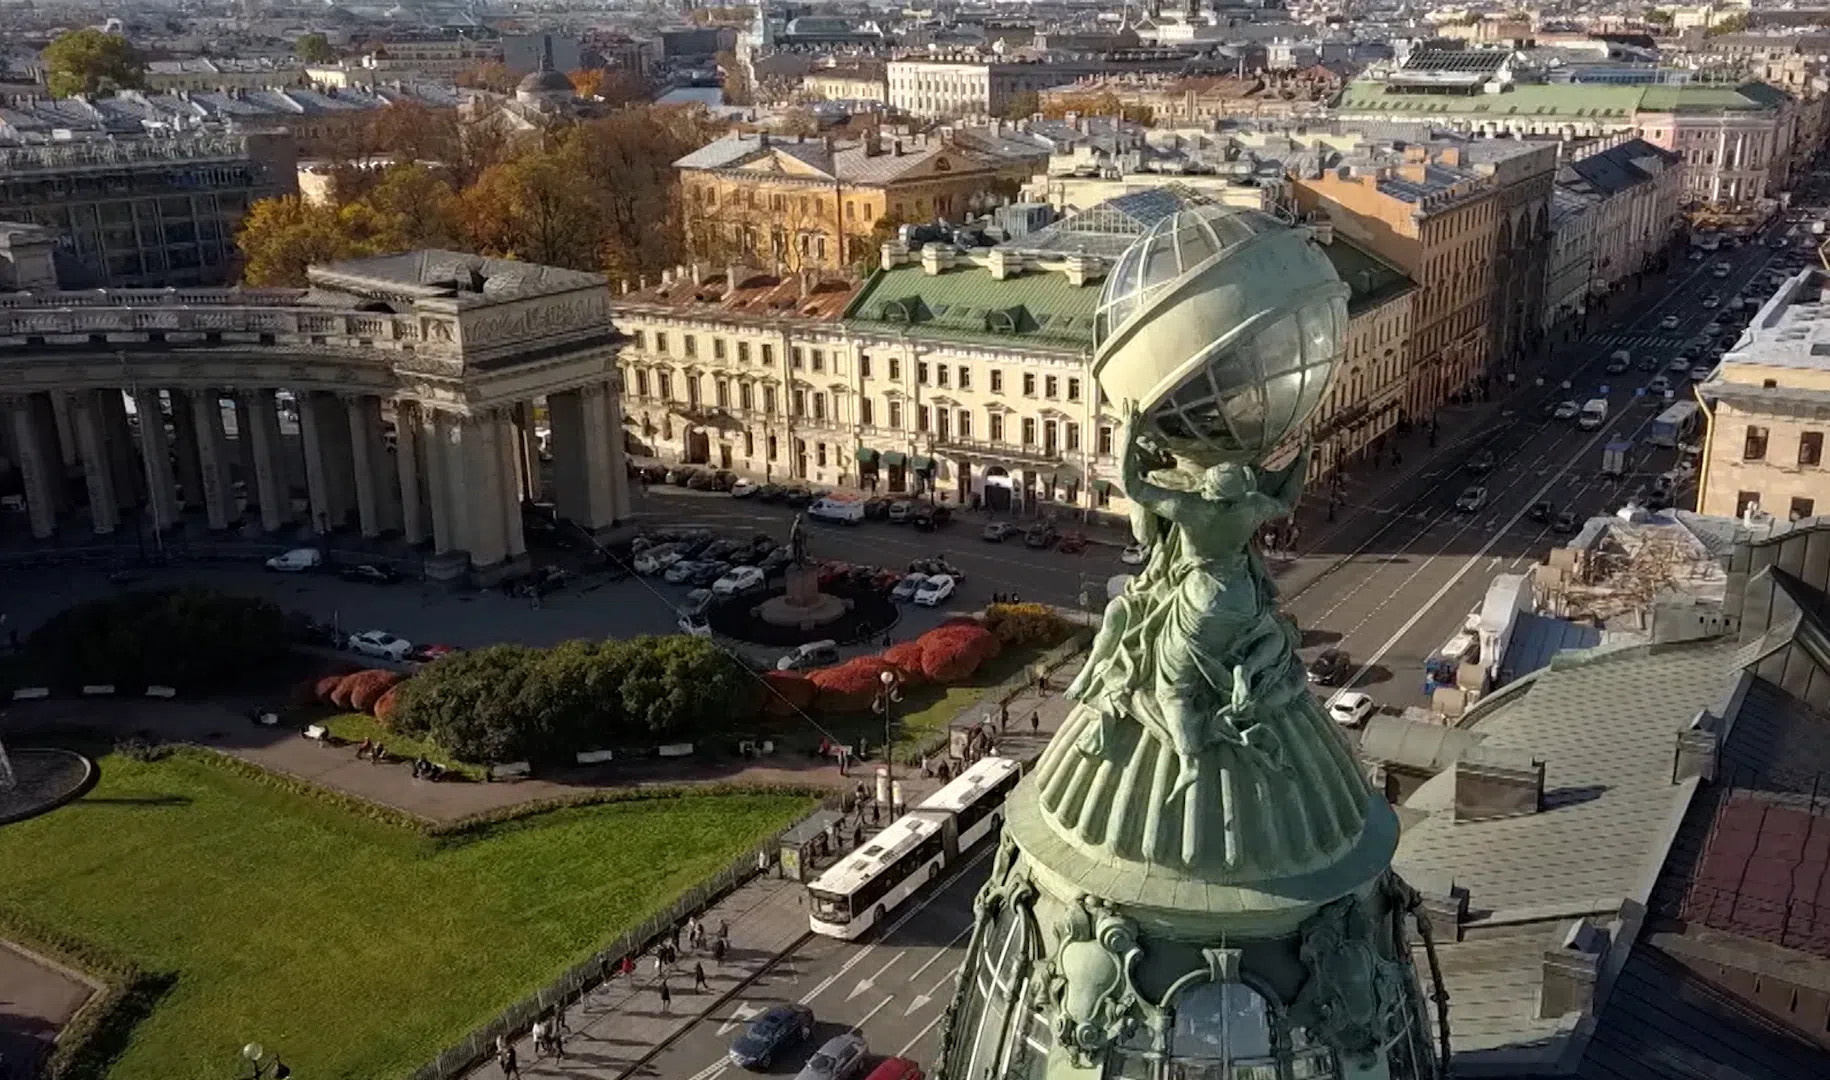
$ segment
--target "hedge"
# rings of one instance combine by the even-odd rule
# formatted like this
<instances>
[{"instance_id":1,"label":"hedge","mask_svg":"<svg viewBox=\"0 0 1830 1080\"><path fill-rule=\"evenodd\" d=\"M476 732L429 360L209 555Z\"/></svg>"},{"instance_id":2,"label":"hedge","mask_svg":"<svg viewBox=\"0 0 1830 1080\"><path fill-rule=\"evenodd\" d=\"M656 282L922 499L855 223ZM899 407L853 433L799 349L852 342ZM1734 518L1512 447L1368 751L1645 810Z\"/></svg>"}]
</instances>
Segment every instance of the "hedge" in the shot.
<instances>
[{"instance_id":1,"label":"hedge","mask_svg":"<svg viewBox=\"0 0 1830 1080\"><path fill-rule=\"evenodd\" d=\"M130 689L160 684L194 692L215 691L268 668L282 659L288 646L285 616L275 604L261 599L237 597L198 588L132 591L73 606L54 616L26 638L25 652L46 684L65 687L104 683Z\"/></svg>"},{"instance_id":2,"label":"hedge","mask_svg":"<svg viewBox=\"0 0 1830 1080\"><path fill-rule=\"evenodd\" d=\"M373 715L382 727L390 731L395 730L393 719L398 703L400 685L397 683L390 686L375 702L373 708Z\"/></svg>"},{"instance_id":3,"label":"hedge","mask_svg":"<svg viewBox=\"0 0 1830 1080\"><path fill-rule=\"evenodd\" d=\"M928 681L922 667L923 646L917 641L912 640L896 644L881 654L882 659L897 671L905 686L916 686Z\"/></svg>"},{"instance_id":4,"label":"hedge","mask_svg":"<svg viewBox=\"0 0 1830 1080\"><path fill-rule=\"evenodd\" d=\"M832 713L854 713L868 710L882 688L881 675L887 671L895 674L895 669L879 657L868 656L856 658L839 665L814 671L808 677L819 692L814 704L820 711Z\"/></svg>"},{"instance_id":5,"label":"hedge","mask_svg":"<svg viewBox=\"0 0 1830 1080\"><path fill-rule=\"evenodd\" d=\"M763 709L765 715L776 717L789 717L813 707L818 691L817 686L804 674L794 671L767 671L760 677L764 686Z\"/></svg>"},{"instance_id":6,"label":"hedge","mask_svg":"<svg viewBox=\"0 0 1830 1080\"><path fill-rule=\"evenodd\" d=\"M579 750L685 741L731 731L734 723L753 717L762 701L757 683L742 665L704 639L679 635L603 641L570 641L546 650L504 644L446 657L398 686L392 724L400 732L432 741L460 760L484 763L533 759L568 760Z\"/></svg>"},{"instance_id":7,"label":"hedge","mask_svg":"<svg viewBox=\"0 0 1830 1080\"><path fill-rule=\"evenodd\" d=\"M1003 643L1009 645L1035 645L1050 647L1063 641L1073 632L1074 626L1049 606L1036 603L1018 603L1014 604L992 604L986 610L984 625Z\"/></svg>"},{"instance_id":8,"label":"hedge","mask_svg":"<svg viewBox=\"0 0 1830 1080\"><path fill-rule=\"evenodd\" d=\"M148 972L127 960L80 939L42 926L11 910L0 908L0 936L104 983L103 988L61 1032L43 1075L50 1080L102 1080L125 1047L136 1025L149 1016L160 999L176 982L176 974Z\"/></svg>"},{"instance_id":9,"label":"hedge","mask_svg":"<svg viewBox=\"0 0 1830 1080\"><path fill-rule=\"evenodd\" d=\"M365 713L372 713L378 700L402 681L404 677L396 672L372 668L347 677L344 682L345 692L349 708Z\"/></svg>"}]
</instances>

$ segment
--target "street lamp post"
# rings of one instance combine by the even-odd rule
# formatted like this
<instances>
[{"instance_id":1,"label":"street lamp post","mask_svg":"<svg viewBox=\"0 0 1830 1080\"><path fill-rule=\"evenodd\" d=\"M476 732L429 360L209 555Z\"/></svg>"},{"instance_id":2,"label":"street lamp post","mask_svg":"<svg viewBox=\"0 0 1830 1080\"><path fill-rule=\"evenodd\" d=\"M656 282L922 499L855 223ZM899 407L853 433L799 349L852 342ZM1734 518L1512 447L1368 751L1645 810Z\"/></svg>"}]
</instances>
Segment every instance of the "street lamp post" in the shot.
<instances>
[{"instance_id":1,"label":"street lamp post","mask_svg":"<svg viewBox=\"0 0 1830 1080\"><path fill-rule=\"evenodd\" d=\"M897 675L887 670L880 673L881 688L875 696L872 710L882 714L884 722L885 777L890 789L890 806L894 808L893 735L893 704L902 700Z\"/></svg>"}]
</instances>

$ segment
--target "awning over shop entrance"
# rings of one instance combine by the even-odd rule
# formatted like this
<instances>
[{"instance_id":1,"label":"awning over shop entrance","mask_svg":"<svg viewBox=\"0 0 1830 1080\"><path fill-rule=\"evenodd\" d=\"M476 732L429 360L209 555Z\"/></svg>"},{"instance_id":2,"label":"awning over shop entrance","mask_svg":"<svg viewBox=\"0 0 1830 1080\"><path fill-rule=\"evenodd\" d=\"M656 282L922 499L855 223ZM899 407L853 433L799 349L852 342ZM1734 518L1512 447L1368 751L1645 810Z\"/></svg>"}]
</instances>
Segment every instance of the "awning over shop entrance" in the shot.
<instances>
[{"instance_id":1,"label":"awning over shop entrance","mask_svg":"<svg viewBox=\"0 0 1830 1080\"><path fill-rule=\"evenodd\" d=\"M879 452L869 448L859 447L856 452L856 461L860 467L874 467L879 459Z\"/></svg>"},{"instance_id":2,"label":"awning over shop entrance","mask_svg":"<svg viewBox=\"0 0 1830 1080\"><path fill-rule=\"evenodd\" d=\"M911 461L911 467L914 471L921 472L932 472L936 466L934 460L930 457L922 455L914 455Z\"/></svg>"},{"instance_id":3,"label":"awning over shop entrance","mask_svg":"<svg viewBox=\"0 0 1830 1080\"><path fill-rule=\"evenodd\" d=\"M883 465L894 468L905 466L906 462L905 455L899 452L889 451L882 453L880 459Z\"/></svg>"}]
</instances>

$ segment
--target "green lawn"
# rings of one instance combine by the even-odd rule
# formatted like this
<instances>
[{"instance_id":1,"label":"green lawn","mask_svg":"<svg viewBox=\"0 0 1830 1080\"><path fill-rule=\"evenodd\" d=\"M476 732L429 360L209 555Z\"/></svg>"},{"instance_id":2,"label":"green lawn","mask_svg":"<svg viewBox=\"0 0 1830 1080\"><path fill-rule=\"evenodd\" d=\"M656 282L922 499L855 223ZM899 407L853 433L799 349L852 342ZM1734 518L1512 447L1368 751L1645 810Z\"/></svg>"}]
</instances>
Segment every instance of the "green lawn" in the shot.
<instances>
[{"instance_id":1,"label":"green lawn","mask_svg":"<svg viewBox=\"0 0 1830 1080\"><path fill-rule=\"evenodd\" d=\"M486 771L483 766L460 762L433 743L418 740L404 734L387 730L374 717L360 713L340 713L315 721L325 725L332 734L355 744L367 739L383 743L392 757L411 760L423 755L428 760L476 781L484 780Z\"/></svg>"},{"instance_id":2,"label":"green lawn","mask_svg":"<svg viewBox=\"0 0 1830 1080\"><path fill-rule=\"evenodd\" d=\"M547 982L810 807L809 799L767 795L688 797L564 810L498 827L471 839L439 843L236 773L198 752L148 764L110 755L102 760L100 784L81 802L0 830L0 906L156 971L176 973L176 984L134 1032L110 1080L217 1080L238 1075L237 1049L252 1040L278 1051L298 1075L320 1080L387 1080L406 1076L465 1033Z\"/></svg>"}]
</instances>

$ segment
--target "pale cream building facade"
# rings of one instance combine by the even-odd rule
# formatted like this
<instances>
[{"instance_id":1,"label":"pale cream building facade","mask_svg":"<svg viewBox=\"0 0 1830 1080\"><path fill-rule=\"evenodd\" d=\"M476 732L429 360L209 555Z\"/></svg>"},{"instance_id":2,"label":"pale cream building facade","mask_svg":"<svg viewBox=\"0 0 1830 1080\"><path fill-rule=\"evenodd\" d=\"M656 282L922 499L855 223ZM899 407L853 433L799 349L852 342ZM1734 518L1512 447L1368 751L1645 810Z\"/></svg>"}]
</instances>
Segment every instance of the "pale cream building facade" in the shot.
<instances>
[{"instance_id":1,"label":"pale cream building facade","mask_svg":"<svg viewBox=\"0 0 1830 1080\"><path fill-rule=\"evenodd\" d=\"M1825 439L1830 433L1830 307L1823 298L1830 276L1813 268L1790 279L1761 308L1747 332L1696 392L1707 410L1703 462L1698 491L1698 512L1719 515L1769 514L1780 520L1797 520L1830 510L1830 469L1825 460Z\"/></svg>"}]
</instances>

